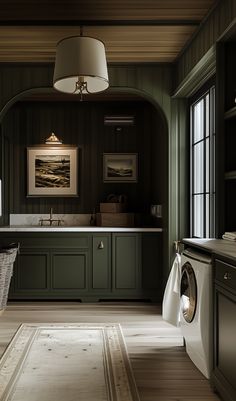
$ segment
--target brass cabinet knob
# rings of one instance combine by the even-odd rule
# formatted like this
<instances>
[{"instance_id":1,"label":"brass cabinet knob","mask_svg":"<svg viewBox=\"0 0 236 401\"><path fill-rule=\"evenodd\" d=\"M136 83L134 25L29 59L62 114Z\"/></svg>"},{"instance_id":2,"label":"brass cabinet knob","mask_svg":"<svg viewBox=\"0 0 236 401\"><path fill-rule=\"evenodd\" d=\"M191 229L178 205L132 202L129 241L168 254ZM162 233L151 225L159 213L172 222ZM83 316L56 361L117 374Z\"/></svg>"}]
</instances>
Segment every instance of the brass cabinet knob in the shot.
<instances>
[{"instance_id":1,"label":"brass cabinet knob","mask_svg":"<svg viewBox=\"0 0 236 401\"><path fill-rule=\"evenodd\" d=\"M104 249L104 245L103 241L100 241L97 248L100 249Z\"/></svg>"},{"instance_id":2,"label":"brass cabinet knob","mask_svg":"<svg viewBox=\"0 0 236 401\"><path fill-rule=\"evenodd\" d=\"M230 273L228 272L226 272L223 277L225 281L226 280L231 280L231 278L232 278Z\"/></svg>"}]
</instances>

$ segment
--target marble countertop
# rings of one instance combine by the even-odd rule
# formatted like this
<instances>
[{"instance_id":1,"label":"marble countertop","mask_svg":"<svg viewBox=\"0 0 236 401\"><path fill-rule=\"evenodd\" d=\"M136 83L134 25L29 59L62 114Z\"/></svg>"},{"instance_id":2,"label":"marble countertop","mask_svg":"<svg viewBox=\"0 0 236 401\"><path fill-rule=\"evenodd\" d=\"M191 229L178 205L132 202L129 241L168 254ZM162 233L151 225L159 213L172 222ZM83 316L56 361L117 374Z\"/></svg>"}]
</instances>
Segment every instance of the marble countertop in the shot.
<instances>
[{"instance_id":1,"label":"marble countertop","mask_svg":"<svg viewBox=\"0 0 236 401\"><path fill-rule=\"evenodd\" d=\"M210 239L210 238L206 239L184 238L183 238L181 242L182 242L186 245L191 245L203 250L208 251L211 253L213 253L218 256L226 257L232 259L235 263L236 259L236 242L231 241L222 239L213 239L215 238Z\"/></svg>"},{"instance_id":2,"label":"marble countertop","mask_svg":"<svg viewBox=\"0 0 236 401\"><path fill-rule=\"evenodd\" d=\"M109 227L87 226L47 226L17 225L12 225L8 226L4 226L0 227L0 232L79 232L122 232L126 233L131 232L162 232L163 230L162 228L154 227Z\"/></svg>"}]
</instances>

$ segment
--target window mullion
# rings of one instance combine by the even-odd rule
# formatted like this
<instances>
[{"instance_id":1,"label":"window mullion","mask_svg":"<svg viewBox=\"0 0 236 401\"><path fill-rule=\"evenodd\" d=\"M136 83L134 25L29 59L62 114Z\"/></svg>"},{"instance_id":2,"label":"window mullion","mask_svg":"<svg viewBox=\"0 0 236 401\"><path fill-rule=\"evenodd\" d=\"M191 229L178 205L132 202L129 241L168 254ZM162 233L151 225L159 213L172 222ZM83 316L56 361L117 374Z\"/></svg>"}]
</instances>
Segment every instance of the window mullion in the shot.
<instances>
[{"instance_id":1,"label":"window mullion","mask_svg":"<svg viewBox=\"0 0 236 401\"><path fill-rule=\"evenodd\" d=\"M214 127L214 109L215 105L214 100L214 88L210 88L209 90L190 106L190 165L190 214L190 231L192 236L197 237L201 236L206 237L211 236L214 231L214 200L215 196L214 185L214 172L213 170L215 161L214 150L214 146L215 134L213 133Z\"/></svg>"}]
</instances>

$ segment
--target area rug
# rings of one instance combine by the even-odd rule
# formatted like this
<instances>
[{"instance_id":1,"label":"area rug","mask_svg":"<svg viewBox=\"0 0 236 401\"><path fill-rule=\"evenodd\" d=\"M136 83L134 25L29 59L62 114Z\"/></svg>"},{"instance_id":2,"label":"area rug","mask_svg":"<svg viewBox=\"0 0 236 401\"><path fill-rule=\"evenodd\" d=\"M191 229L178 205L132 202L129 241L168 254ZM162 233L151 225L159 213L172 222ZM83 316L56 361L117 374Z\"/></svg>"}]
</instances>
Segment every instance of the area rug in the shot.
<instances>
[{"instance_id":1,"label":"area rug","mask_svg":"<svg viewBox=\"0 0 236 401\"><path fill-rule=\"evenodd\" d=\"M22 324L4 354L0 361L0 401L138 401L139 398L127 353L120 325L116 324L76 324Z\"/></svg>"}]
</instances>

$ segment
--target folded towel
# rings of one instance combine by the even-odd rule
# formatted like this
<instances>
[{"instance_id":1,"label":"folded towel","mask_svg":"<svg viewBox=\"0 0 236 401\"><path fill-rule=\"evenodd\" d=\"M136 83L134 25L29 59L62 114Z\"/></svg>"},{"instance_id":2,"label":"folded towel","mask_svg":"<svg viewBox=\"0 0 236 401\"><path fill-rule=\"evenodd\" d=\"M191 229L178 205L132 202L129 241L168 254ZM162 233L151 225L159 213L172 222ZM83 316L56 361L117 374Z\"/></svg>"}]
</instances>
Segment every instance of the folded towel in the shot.
<instances>
[{"instance_id":1,"label":"folded towel","mask_svg":"<svg viewBox=\"0 0 236 401\"><path fill-rule=\"evenodd\" d=\"M226 240L233 241L231 242L236 242L236 238L233 238L229 236L224 234L223 236L222 234L222 238Z\"/></svg>"},{"instance_id":2,"label":"folded towel","mask_svg":"<svg viewBox=\"0 0 236 401\"><path fill-rule=\"evenodd\" d=\"M230 238L236 239L236 232L225 232L224 235Z\"/></svg>"}]
</instances>

